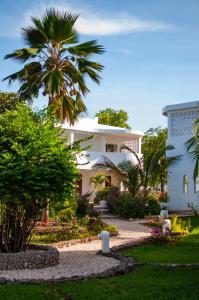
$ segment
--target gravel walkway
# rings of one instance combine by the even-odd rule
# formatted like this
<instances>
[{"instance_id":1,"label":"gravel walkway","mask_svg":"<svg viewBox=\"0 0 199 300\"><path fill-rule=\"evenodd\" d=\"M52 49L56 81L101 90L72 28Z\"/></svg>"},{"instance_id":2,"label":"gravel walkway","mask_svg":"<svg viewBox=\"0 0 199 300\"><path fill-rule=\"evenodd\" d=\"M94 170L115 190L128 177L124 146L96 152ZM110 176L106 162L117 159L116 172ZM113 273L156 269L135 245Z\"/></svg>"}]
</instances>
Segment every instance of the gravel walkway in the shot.
<instances>
[{"instance_id":1,"label":"gravel walkway","mask_svg":"<svg viewBox=\"0 0 199 300\"><path fill-rule=\"evenodd\" d=\"M78 244L67 247L60 248L60 263L56 266L43 269L35 270L26 270L0 271L0 280L19 281L27 282L32 280L39 281L43 281L58 280L65 279L77 276L87 276L95 274L99 274L113 267L119 266L120 262L114 258L97 255L97 251L101 248L101 240L96 240L85 244ZM119 219L107 219L104 221L108 224L116 225L119 231L119 236L111 238L111 242L110 243L111 247L117 246L135 241L136 242L143 239L150 235L149 232L150 230L146 227L140 225L140 221L132 221L130 222Z\"/></svg>"}]
</instances>

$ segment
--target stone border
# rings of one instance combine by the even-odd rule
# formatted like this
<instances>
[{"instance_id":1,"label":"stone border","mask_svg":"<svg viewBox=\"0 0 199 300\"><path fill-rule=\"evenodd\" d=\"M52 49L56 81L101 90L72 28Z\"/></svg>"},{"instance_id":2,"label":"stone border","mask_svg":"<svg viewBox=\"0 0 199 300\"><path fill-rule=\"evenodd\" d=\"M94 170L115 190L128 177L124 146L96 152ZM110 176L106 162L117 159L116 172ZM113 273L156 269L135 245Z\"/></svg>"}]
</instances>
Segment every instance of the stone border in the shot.
<instances>
[{"instance_id":1,"label":"stone border","mask_svg":"<svg viewBox=\"0 0 199 300\"><path fill-rule=\"evenodd\" d=\"M35 245L30 245L28 249L25 251L20 252L16 253L0 253L0 271L7 270L32 269L43 269L41 268L51 267L59 264L59 251L55 248L51 246Z\"/></svg>"},{"instance_id":2,"label":"stone border","mask_svg":"<svg viewBox=\"0 0 199 300\"><path fill-rule=\"evenodd\" d=\"M110 268L100 273L93 273L88 275L82 276L62 277L58 279L53 279L49 280L49 279L45 280L37 279L18 280L14 279L0 278L0 284L9 282L16 283L36 284L47 283L52 283L67 282L80 280L84 280L101 278L110 277L127 273L133 270L136 265L132 257L123 256L123 255L118 252L112 252L105 254L104 252L103 254L101 250L97 252L97 255L102 255L104 256L113 258L120 261L121 262L118 266Z\"/></svg>"}]
</instances>

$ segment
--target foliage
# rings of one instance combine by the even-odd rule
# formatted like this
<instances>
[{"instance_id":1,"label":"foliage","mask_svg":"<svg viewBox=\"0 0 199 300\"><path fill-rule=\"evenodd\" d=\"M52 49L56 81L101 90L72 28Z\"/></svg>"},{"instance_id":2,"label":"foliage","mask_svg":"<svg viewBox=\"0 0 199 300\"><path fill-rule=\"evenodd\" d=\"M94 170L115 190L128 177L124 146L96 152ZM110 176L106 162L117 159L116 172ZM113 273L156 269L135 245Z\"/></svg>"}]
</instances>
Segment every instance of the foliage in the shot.
<instances>
[{"instance_id":1,"label":"foliage","mask_svg":"<svg viewBox=\"0 0 199 300\"><path fill-rule=\"evenodd\" d=\"M167 181L168 160L166 157L166 151L169 149L166 149L166 143L168 132L167 128L164 128L158 127L156 128L151 128L147 131L145 133L142 139L142 152L145 160L144 164L147 165L147 162L156 156L156 166L153 170L157 171L152 174L153 175L149 180L151 185L154 186L161 184L161 191L164 192L164 186Z\"/></svg>"},{"instance_id":2,"label":"foliage","mask_svg":"<svg viewBox=\"0 0 199 300\"><path fill-rule=\"evenodd\" d=\"M142 152L145 157L150 156L152 152L157 149L161 150L165 149L168 132L167 128L164 128L158 127L156 128L151 128L145 132L145 133L142 139Z\"/></svg>"},{"instance_id":3,"label":"foliage","mask_svg":"<svg viewBox=\"0 0 199 300\"><path fill-rule=\"evenodd\" d=\"M111 108L107 108L103 110L101 110L94 116L98 117L99 123L102 124L119 127L130 129L130 127L127 122L128 120L128 116L127 112L121 109L119 110L115 110Z\"/></svg>"},{"instance_id":4,"label":"foliage","mask_svg":"<svg viewBox=\"0 0 199 300\"><path fill-rule=\"evenodd\" d=\"M167 170L177 163L181 158L181 156L174 156L166 157L166 151L174 150L174 147L170 145L167 146L162 149L157 149L148 156L140 158L135 152L126 145L122 145L120 150L125 150L133 154L136 160L136 164L131 161L124 161L117 165L114 164L111 160L104 156L104 162L96 164L99 167L106 167L111 169L115 174L118 178L119 181L123 183L124 187L134 196L142 190L146 198L151 189L149 185L159 178L161 185L161 190L163 194L165 181L167 177Z\"/></svg>"},{"instance_id":5,"label":"foliage","mask_svg":"<svg viewBox=\"0 0 199 300\"><path fill-rule=\"evenodd\" d=\"M194 130L194 136L185 143L185 144L187 148L188 153L190 153L195 162L194 170L193 175L194 179L196 179L199 174L199 119L197 119L195 123Z\"/></svg>"},{"instance_id":6,"label":"foliage","mask_svg":"<svg viewBox=\"0 0 199 300\"><path fill-rule=\"evenodd\" d=\"M157 201L157 197L154 193L150 193L150 195L149 193L146 199L145 208L145 215L159 215L160 211L160 205L158 199Z\"/></svg>"},{"instance_id":7,"label":"foliage","mask_svg":"<svg viewBox=\"0 0 199 300\"><path fill-rule=\"evenodd\" d=\"M6 92L0 91L0 114L5 113L6 110L10 110L12 111L16 110L18 104L24 102L16 93L12 92Z\"/></svg>"},{"instance_id":8,"label":"foliage","mask_svg":"<svg viewBox=\"0 0 199 300\"><path fill-rule=\"evenodd\" d=\"M38 222L33 230L31 242L34 243L50 244L66 240L80 239L83 238L94 236L98 234L103 230L109 231L112 235L117 233L117 228L111 225L111 226L107 225L103 222L99 216L90 216L86 215L84 218L79 219L72 217L70 221L65 222L59 221L55 221L49 222L45 224Z\"/></svg>"},{"instance_id":9,"label":"foliage","mask_svg":"<svg viewBox=\"0 0 199 300\"><path fill-rule=\"evenodd\" d=\"M75 216L75 211L71 208L73 207L69 207L64 209L63 209L59 211L57 215L58 219L62 222L67 222L71 221L74 216Z\"/></svg>"},{"instance_id":10,"label":"foliage","mask_svg":"<svg viewBox=\"0 0 199 300\"><path fill-rule=\"evenodd\" d=\"M100 203L100 201L106 200L108 194L110 189L109 187L105 187L104 189L100 190L97 191L95 195L94 202L96 204Z\"/></svg>"},{"instance_id":11,"label":"foliage","mask_svg":"<svg viewBox=\"0 0 199 300\"><path fill-rule=\"evenodd\" d=\"M94 184L96 189L99 190L103 189L103 185L106 181L107 179L105 174L103 173L99 173L96 175L91 177L90 182L91 183L93 183Z\"/></svg>"},{"instance_id":12,"label":"foliage","mask_svg":"<svg viewBox=\"0 0 199 300\"><path fill-rule=\"evenodd\" d=\"M65 199L72 200L75 194L76 185L75 183L79 177L79 172L76 166L76 161L74 153L77 149L65 146L65 142L60 136L60 128L53 128L53 120L49 120L46 116L34 114L28 107L22 105L18 107L17 112L8 111L4 114L0 116L0 198L1 202L0 217L0 251L5 252L16 252L25 250L30 238L31 231L41 211L47 204L51 205L58 202L63 203Z\"/></svg>"},{"instance_id":13,"label":"foliage","mask_svg":"<svg viewBox=\"0 0 199 300\"><path fill-rule=\"evenodd\" d=\"M165 192L161 193L163 192L160 193L158 198L159 202L167 203L169 200L169 198L167 192Z\"/></svg>"},{"instance_id":14,"label":"foliage","mask_svg":"<svg viewBox=\"0 0 199 300\"><path fill-rule=\"evenodd\" d=\"M76 213L79 218L81 218L89 214L89 207L90 209L89 199L91 195L91 193L89 192L83 195L79 195L77 201L77 206Z\"/></svg>"},{"instance_id":15,"label":"foliage","mask_svg":"<svg viewBox=\"0 0 199 300\"><path fill-rule=\"evenodd\" d=\"M160 207L158 201L152 195L148 195L146 199L141 193L137 193L134 197L131 193L127 192L120 192L118 188L114 187L110 188L105 190L106 199L105 197L104 200L107 200L108 206L109 208L112 212L125 218L142 218L146 215L151 214L159 214L160 210Z\"/></svg>"},{"instance_id":16,"label":"foliage","mask_svg":"<svg viewBox=\"0 0 199 300\"><path fill-rule=\"evenodd\" d=\"M105 51L102 46L98 44L96 40L86 42L78 44L79 37L75 27L79 15L69 13L56 11L54 8L46 9L45 15L40 19L32 16L32 25L22 29L23 39L28 47L16 50L12 53L5 56L5 60L11 58L25 64L23 68L17 72L6 77L4 80L9 80L9 83L18 80L20 84L19 93L20 97L27 99L31 99L38 96L41 89L49 98L49 104L55 111L59 119L63 120L67 119L70 123L74 123L79 114L86 111L86 107L82 99L89 91L85 81L85 75L98 84L100 83L100 78L99 74L103 68L101 64L90 60L91 56L95 54L101 54Z\"/></svg>"},{"instance_id":17,"label":"foliage","mask_svg":"<svg viewBox=\"0 0 199 300\"><path fill-rule=\"evenodd\" d=\"M178 217L177 215L173 215L171 221L171 231L174 233L188 234L190 232L192 228L191 224L191 220L189 217L188 220L183 220L183 219Z\"/></svg>"}]
</instances>

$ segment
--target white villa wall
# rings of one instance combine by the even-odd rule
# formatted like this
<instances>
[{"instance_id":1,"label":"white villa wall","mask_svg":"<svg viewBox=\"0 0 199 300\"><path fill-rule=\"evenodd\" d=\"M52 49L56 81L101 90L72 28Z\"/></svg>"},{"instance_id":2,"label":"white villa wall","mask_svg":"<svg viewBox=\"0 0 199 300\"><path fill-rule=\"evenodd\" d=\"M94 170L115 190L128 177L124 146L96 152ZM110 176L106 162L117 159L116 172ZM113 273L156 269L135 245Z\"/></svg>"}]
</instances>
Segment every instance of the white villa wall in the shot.
<instances>
[{"instance_id":1,"label":"white villa wall","mask_svg":"<svg viewBox=\"0 0 199 300\"><path fill-rule=\"evenodd\" d=\"M168 184L169 206L170 210L176 211L180 211L189 210L188 206L187 206L190 201L195 206L199 205L199 193L195 193L195 184L193 178L194 161L191 156L187 153L187 149L185 144L193 135L193 128L195 121L199 116L198 111L198 102L193 102L177 105L172 105L167 107L163 110L163 114L168 116L168 138L167 143L172 145L176 148L172 151L168 151L167 155L170 156L182 155L181 161L179 162L169 170L168 179ZM188 176L189 183L188 188L188 192L186 195L184 192L183 177L184 175Z\"/></svg>"}]
</instances>

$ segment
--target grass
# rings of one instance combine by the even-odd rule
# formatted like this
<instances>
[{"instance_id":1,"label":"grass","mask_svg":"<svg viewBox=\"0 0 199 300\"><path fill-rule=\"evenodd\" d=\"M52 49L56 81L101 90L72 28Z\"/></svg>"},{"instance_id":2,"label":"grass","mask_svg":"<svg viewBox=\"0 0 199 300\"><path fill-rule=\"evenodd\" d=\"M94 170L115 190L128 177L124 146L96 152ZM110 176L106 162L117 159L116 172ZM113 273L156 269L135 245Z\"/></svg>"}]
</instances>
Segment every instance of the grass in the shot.
<instances>
[{"instance_id":1,"label":"grass","mask_svg":"<svg viewBox=\"0 0 199 300\"><path fill-rule=\"evenodd\" d=\"M176 269L164 267L158 267L146 265L138 268L128 274L116 276L111 278L97 279L64 283L50 284L6 284L0 285L0 299L5 300L60 300L94 300L145 300L143 299L152 300L194 300L199 299L199 291L198 287L199 269L189 268L178 268ZM170 246L146 245L121 251L125 254L131 255L139 261L154 262L169 262L184 263L199 262L199 217L192 217L193 231L175 245Z\"/></svg>"},{"instance_id":2,"label":"grass","mask_svg":"<svg viewBox=\"0 0 199 300\"><path fill-rule=\"evenodd\" d=\"M173 245L158 245L148 244L141 246L133 248L126 249L122 251L123 254L134 257L136 261L140 262L157 263L199 263L199 216L194 216L190 218L193 228L192 232L184 237Z\"/></svg>"},{"instance_id":3,"label":"grass","mask_svg":"<svg viewBox=\"0 0 199 300\"><path fill-rule=\"evenodd\" d=\"M105 279L99 279L47 285L36 285L8 284L0 286L0 299L5 300L31 300L35 299L40 300L59 300L63 299L78 300L132 300L156 299L161 300L194 300L199 299L198 281L199 275L199 270L195 269L191 270L189 269L172 269L154 268L145 266L145 267L139 268L128 274Z\"/></svg>"}]
</instances>

